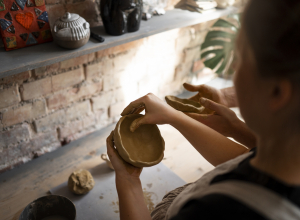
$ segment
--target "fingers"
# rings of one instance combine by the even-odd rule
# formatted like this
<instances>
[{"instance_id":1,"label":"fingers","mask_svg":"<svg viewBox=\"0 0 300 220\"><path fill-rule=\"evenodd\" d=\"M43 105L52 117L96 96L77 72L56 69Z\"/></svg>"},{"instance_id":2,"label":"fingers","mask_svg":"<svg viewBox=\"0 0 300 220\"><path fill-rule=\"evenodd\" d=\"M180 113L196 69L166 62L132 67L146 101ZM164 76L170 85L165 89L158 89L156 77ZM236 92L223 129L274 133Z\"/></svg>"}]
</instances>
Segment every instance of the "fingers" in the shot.
<instances>
[{"instance_id":1,"label":"fingers","mask_svg":"<svg viewBox=\"0 0 300 220\"><path fill-rule=\"evenodd\" d=\"M121 114L121 116L126 116L124 115L132 114L136 111L138 110L136 109L142 108L144 107L144 103L140 101L142 100L139 99L131 103L125 108Z\"/></svg>"},{"instance_id":2,"label":"fingers","mask_svg":"<svg viewBox=\"0 0 300 220\"><path fill-rule=\"evenodd\" d=\"M141 107L139 108L135 108L135 110L133 111L134 112L130 114L138 114L142 112L143 110L144 112L145 107Z\"/></svg>"},{"instance_id":3,"label":"fingers","mask_svg":"<svg viewBox=\"0 0 300 220\"><path fill-rule=\"evenodd\" d=\"M110 159L114 156L116 152L114 151L116 151L114 147L114 141L113 143L114 139L113 140L114 136L114 131L112 131L109 136L108 136L106 140L107 148L107 153Z\"/></svg>"},{"instance_id":4,"label":"fingers","mask_svg":"<svg viewBox=\"0 0 300 220\"><path fill-rule=\"evenodd\" d=\"M225 115L229 112L227 111L231 111L230 109L223 105L217 103L211 100L201 97L200 99L200 103L206 108L214 111L218 114L221 115Z\"/></svg>"},{"instance_id":5,"label":"fingers","mask_svg":"<svg viewBox=\"0 0 300 220\"><path fill-rule=\"evenodd\" d=\"M131 124L130 129L131 132L134 132L137 128L143 124L147 124L146 121L146 116L143 116L139 118L134 120Z\"/></svg>"},{"instance_id":6,"label":"fingers","mask_svg":"<svg viewBox=\"0 0 300 220\"><path fill-rule=\"evenodd\" d=\"M185 89L191 92L196 92L200 90L201 90L201 88L205 85L193 85L186 83L183 84L183 85Z\"/></svg>"}]
</instances>

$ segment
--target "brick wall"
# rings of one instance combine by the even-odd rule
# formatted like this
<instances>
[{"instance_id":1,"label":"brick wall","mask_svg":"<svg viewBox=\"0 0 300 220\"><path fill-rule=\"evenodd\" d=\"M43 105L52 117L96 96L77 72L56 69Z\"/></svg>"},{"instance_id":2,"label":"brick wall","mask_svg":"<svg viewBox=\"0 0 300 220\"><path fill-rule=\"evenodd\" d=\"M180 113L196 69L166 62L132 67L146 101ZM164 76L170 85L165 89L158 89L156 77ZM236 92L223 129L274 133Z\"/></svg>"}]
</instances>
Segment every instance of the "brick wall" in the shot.
<instances>
[{"instance_id":1,"label":"brick wall","mask_svg":"<svg viewBox=\"0 0 300 220\"><path fill-rule=\"evenodd\" d=\"M203 63L199 61L200 51L200 45L203 41L208 28L214 21L194 26L170 31L101 51L26 72L10 77L0 79L0 171L4 171L34 158L47 152L52 151L70 142L117 121L123 108L133 100L150 92L155 94L162 98L166 95L179 93L182 89L182 83L189 80L203 68Z\"/></svg>"}]
</instances>

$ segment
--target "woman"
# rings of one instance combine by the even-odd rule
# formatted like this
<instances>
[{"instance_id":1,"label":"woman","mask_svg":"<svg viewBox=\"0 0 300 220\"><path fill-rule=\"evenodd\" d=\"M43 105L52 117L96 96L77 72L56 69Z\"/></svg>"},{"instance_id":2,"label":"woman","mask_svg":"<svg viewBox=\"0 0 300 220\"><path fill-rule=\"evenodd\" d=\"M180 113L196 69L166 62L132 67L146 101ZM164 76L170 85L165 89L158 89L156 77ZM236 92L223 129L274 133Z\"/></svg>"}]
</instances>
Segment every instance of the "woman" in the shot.
<instances>
[{"instance_id":1,"label":"woman","mask_svg":"<svg viewBox=\"0 0 300 220\"><path fill-rule=\"evenodd\" d=\"M146 115L131 124L132 131L142 124L169 124L178 129L197 150L211 163L217 167L194 183L179 189L174 193L168 194L155 210L151 217L144 202L142 188L139 177L142 170L129 165L120 158L113 146L113 135L107 138L108 153L116 172L116 184L119 197L121 219L170 219L174 220L191 219L300 219L300 112L300 4L299 0L250 0L243 16L242 28L237 41L237 55L239 59L234 80L237 98L241 113L247 125L255 134L257 138L257 148L251 151L244 147L229 140L217 132L182 113L173 109L153 95L149 94L133 102L123 111L122 115L140 112L145 107ZM202 98L200 102L205 103L209 102Z\"/></svg>"}]
</instances>

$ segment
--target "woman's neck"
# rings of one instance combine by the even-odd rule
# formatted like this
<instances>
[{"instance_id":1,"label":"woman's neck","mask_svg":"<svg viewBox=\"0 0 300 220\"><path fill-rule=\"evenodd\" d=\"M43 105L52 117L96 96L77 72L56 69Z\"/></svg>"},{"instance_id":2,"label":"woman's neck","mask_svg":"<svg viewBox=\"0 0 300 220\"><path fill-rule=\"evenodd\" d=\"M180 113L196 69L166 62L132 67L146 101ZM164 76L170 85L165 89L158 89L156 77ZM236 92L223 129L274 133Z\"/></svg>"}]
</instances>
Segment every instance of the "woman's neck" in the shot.
<instances>
[{"instance_id":1,"label":"woman's neck","mask_svg":"<svg viewBox=\"0 0 300 220\"><path fill-rule=\"evenodd\" d=\"M266 138L261 138L258 142L257 152L255 157L250 161L251 165L260 170L290 185L300 185L300 139L299 135L295 135L294 137L284 138L283 135L278 135L279 138L274 139Z\"/></svg>"}]
</instances>

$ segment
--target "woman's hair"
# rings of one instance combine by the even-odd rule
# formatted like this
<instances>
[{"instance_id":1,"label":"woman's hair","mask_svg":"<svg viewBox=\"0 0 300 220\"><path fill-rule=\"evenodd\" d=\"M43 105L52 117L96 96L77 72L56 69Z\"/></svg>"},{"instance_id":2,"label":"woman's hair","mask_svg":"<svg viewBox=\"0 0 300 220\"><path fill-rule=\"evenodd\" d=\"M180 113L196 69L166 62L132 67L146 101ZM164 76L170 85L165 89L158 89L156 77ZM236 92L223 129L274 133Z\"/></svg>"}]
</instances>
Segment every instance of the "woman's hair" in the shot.
<instances>
[{"instance_id":1,"label":"woman's hair","mask_svg":"<svg viewBox=\"0 0 300 220\"><path fill-rule=\"evenodd\" d=\"M249 0L248 4L243 16L242 29L243 27L249 43L254 53L258 70L262 76L268 76L291 77L295 76L300 78L300 0Z\"/></svg>"}]
</instances>

